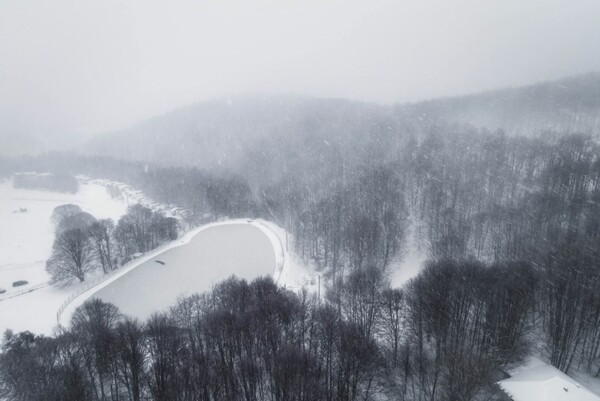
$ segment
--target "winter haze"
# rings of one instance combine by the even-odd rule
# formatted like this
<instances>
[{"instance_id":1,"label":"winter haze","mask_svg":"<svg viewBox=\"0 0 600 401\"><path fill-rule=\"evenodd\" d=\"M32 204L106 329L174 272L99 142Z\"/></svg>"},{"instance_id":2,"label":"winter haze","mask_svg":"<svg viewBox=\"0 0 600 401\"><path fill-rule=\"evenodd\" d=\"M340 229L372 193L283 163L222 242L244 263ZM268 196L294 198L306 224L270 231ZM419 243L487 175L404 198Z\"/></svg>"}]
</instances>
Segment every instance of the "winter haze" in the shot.
<instances>
[{"instance_id":1,"label":"winter haze","mask_svg":"<svg viewBox=\"0 0 600 401\"><path fill-rule=\"evenodd\" d=\"M0 401L600 401L600 0L341 1L337 0L68 1L0 0Z\"/></svg>"},{"instance_id":2,"label":"winter haze","mask_svg":"<svg viewBox=\"0 0 600 401\"><path fill-rule=\"evenodd\" d=\"M62 146L83 135L126 128L137 121L198 101L243 93L298 94L310 96L343 98L390 104L533 83L600 69L600 5L596 0L566 1L421 1L231 1L180 1L170 5L156 1L6 1L0 2L0 131L3 138L19 136L22 147L13 140L2 140L3 148L23 152L38 150L42 143L53 147L56 137Z\"/></svg>"}]
</instances>

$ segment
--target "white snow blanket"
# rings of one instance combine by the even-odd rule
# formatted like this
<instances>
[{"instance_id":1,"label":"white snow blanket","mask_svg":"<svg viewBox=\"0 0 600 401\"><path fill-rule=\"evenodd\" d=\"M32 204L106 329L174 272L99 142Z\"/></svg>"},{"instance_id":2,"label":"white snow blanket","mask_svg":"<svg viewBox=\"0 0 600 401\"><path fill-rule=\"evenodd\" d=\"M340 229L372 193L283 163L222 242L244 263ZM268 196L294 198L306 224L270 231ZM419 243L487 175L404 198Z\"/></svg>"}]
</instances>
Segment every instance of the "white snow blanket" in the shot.
<instances>
[{"instance_id":1,"label":"white snow blanket","mask_svg":"<svg viewBox=\"0 0 600 401\"><path fill-rule=\"evenodd\" d=\"M600 397L597 396L573 379L554 367L543 362L536 358L532 358L526 365L515 372L513 376L498 383L502 390L510 396L515 401L600 401Z\"/></svg>"}]
</instances>

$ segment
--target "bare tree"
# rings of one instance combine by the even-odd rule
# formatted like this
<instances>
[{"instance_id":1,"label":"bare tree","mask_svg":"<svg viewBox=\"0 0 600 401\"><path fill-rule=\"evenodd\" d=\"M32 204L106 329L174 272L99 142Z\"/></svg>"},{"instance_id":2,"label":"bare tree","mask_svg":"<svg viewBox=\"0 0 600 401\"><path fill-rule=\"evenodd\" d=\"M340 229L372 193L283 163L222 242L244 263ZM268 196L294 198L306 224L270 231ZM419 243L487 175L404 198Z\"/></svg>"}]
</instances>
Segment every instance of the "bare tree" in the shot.
<instances>
[{"instance_id":1,"label":"bare tree","mask_svg":"<svg viewBox=\"0 0 600 401\"><path fill-rule=\"evenodd\" d=\"M113 383L114 365L117 346L116 329L118 323L122 320L122 316L117 307L112 304L104 302L95 298L86 302L75 311L71 320L72 332L76 335L77 341L76 346L87 372L91 386L98 400L115 399L113 392L114 388Z\"/></svg>"},{"instance_id":2,"label":"bare tree","mask_svg":"<svg viewBox=\"0 0 600 401\"><path fill-rule=\"evenodd\" d=\"M381 313L379 325L384 339L391 352L391 358L392 366L395 367L399 361L399 349L401 345L401 340L403 329L402 325L403 321L404 305L404 295L402 290L397 288L391 288L383 291L381 297Z\"/></svg>"},{"instance_id":3,"label":"bare tree","mask_svg":"<svg viewBox=\"0 0 600 401\"><path fill-rule=\"evenodd\" d=\"M54 242L52 255L46 264L46 269L50 275L53 283L61 283L76 278L82 282L85 280L85 274L93 268L93 249L87 233L80 229L72 229L59 233Z\"/></svg>"},{"instance_id":4,"label":"bare tree","mask_svg":"<svg viewBox=\"0 0 600 401\"><path fill-rule=\"evenodd\" d=\"M352 271L342 285L340 290L341 310L344 317L361 329L364 335L369 337L374 333L380 312L381 302L381 292L385 289L386 285L385 278L381 269L371 266L362 269Z\"/></svg>"},{"instance_id":5,"label":"bare tree","mask_svg":"<svg viewBox=\"0 0 600 401\"><path fill-rule=\"evenodd\" d=\"M105 274L114 269L115 265L113 258L113 233L115 229L113 221L109 219L101 219L90 226L90 239L94 249L95 256L99 262L102 269Z\"/></svg>"},{"instance_id":6,"label":"bare tree","mask_svg":"<svg viewBox=\"0 0 600 401\"><path fill-rule=\"evenodd\" d=\"M122 379L132 400L137 401L141 400L141 391L144 368L145 350L143 340L143 327L138 321L126 318L121 322L119 322L116 328L117 335L116 340L116 348L119 361L118 365Z\"/></svg>"},{"instance_id":7,"label":"bare tree","mask_svg":"<svg viewBox=\"0 0 600 401\"><path fill-rule=\"evenodd\" d=\"M51 220L57 228L63 220L68 217L75 215L82 212L81 208L79 206L72 204L66 204L55 207L53 211L51 218Z\"/></svg>"}]
</instances>

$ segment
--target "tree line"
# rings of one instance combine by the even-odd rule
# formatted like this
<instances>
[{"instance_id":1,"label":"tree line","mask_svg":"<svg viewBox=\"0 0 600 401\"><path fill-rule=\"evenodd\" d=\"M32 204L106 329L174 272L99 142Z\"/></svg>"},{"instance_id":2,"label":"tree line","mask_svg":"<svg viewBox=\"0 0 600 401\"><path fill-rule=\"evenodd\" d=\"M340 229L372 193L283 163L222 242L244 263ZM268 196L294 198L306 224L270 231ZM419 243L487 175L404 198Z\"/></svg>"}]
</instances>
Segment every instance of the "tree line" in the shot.
<instances>
[{"instance_id":1,"label":"tree line","mask_svg":"<svg viewBox=\"0 0 600 401\"><path fill-rule=\"evenodd\" d=\"M51 256L46 264L46 269L51 278L51 282L57 284L63 284L75 279L83 282L89 272L100 268L105 275L129 261L137 254L145 252L155 248L164 242L175 240L178 235L178 221L174 218L164 216L138 204L128 207L127 213L120 218L116 225L111 219L96 219L88 213L82 211L80 207L70 204L55 207L52 216L52 220L55 226L55 237Z\"/></svg>"},{"instance_id":2,"label":"tree line","mask_svg":"<svg viewBox=\"0 0 600 401\"><path fill-rule=\"evenodd\" d=\"M67 193L76 193L79 188L79 183L75 177L69 174L63 173L59 174L41 173L20 173L13 176L13 187L15 188L34 189Z\"/></svg>"},{"instance_id":3,"label":"tree line","mask_svg":"<svg viewBox=\"0 0 600 401\"><path fill-rule=\"evenodd\" d=\"M194 212L196 217L190 223L202 221L204 213L209 213L215 217L244 217L257 215L259 211L254 191L240 174L230 173L211 173L194 168L168 167L145 163L126 161L103 156L85 156L71 152L51 152L35 156L22 156L14 158L0 156L0 179L8 178L21 171L47 171L57 174L82 174L90 177L107 179L123 182L133 186L155 201L167 204L174 204Z\"/></svg>"},{"instance_id":4,"label":"tree line","mask_svg":"<svg viewBox=\"0 0 600 401\"><path fill-rule=\"evenodd\" d=\"M377 400L384 396L394 400L470 400L477 396L498 397L500 392L494 385L495 375L504 364L517 360L523 353L536 278L530 266L520 264L486 265L448 260L429 264L422 274L404 289L390 289L381 269L374 266L356 270L346 275L340 288L321 301L305 292L293 293L279 287L269 278L258 278L251 282L232 278L216 285L211 292L184 297L166 312L156 313L144 322L122 315L115 306L93 298L75 311L69 327L52 337L6 331L0 356L0 394L12 399L33 400L285 400Z\"/></svg>"}]
</instances>

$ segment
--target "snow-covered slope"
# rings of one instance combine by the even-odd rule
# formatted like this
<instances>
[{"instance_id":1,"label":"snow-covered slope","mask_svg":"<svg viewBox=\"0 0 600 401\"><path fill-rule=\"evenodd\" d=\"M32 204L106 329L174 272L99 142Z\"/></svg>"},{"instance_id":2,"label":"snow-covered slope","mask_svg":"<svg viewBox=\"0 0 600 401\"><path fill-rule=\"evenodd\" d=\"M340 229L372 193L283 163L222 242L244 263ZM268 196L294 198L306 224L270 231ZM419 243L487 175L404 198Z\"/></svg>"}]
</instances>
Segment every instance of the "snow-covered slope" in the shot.
<instances>
[{"instance_id":1,"label":"snow-covered slope","mask_svg":"<svg viewBox=\"0 0 600 401\"><path fill-rule=\"evenodd\" d=\"M576 381L559 370L535 357L530 357L524 364L514 371L511 372L511 377L497 383L515 401L600 401L600 398Z\"/></svg>"},{"instance_id":2,"label":"snow-covered slope","mask_svg":"<svg viewBox=\"0 0 600 401\"><path fill-rule=\"evenodd\" d=\"M396 262L391 264L390 269L390 282L392 287L397 288L403 287L407 283L413 278L419 275L424 266L427 256L423 246L423 242L419 237L419 227L416 222L411 221L407 235L406 242L406 248L403 253L397 258Z\"/></svg>"},{"instance_id":3,"label":"snow-covered slope","mask_svg":"<svg viewBox=\"0 0 600 401\"><path fill-rule=\"evenodd\" d=\"M319 273L313 269L303 264L291 251L291 239L284 229L271 222L263 220L256 220L252 223L262 229L265 234L270 238L276 253L279 255L277 258L278 267L273 276L276 283L282 287L294 291L298 291L304 288L310 292L316 294L323 294L323 288L319 288L319 284L323 285L323 283L319 278Z\"/></svg>"}]
</instances>

